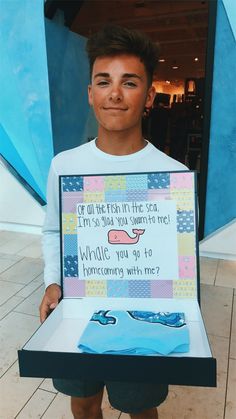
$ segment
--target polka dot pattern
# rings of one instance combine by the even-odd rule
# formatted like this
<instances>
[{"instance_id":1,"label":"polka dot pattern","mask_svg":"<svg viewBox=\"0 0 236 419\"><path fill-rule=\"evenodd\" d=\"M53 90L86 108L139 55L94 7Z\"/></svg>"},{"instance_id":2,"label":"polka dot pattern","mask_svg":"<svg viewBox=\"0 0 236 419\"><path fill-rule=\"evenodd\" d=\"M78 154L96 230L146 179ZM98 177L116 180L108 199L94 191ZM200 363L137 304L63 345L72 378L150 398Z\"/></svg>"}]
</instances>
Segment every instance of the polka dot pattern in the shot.
<instances>
[{"instance_id":1,"label":"polka dot pattern","mask_svg":"<svg viewBox=\"0 0 236 419\"><path fill-rule=\"evenodd\" d=\"M191 209L190 211L177 211L177 231L180 233L186 233L184 232L190 233L194 232L194 225L195 227L194 220L194 213Z\"/></svg>"}]
</instances>

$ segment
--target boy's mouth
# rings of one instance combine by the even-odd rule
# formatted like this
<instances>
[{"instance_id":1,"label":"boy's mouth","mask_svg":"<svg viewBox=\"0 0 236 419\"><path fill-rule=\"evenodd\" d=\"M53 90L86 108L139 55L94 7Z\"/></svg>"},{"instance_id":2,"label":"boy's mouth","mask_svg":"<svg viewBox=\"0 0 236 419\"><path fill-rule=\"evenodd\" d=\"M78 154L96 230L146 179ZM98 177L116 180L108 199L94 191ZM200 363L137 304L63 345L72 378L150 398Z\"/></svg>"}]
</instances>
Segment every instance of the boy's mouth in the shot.
<instances>
[{"instance_id":1,"label":"boy's mouth","mask_svg":"<svg viewBox=\"0 0 236 419\"><path fill-rule=\"evenodd\" d=\"M104 110L120 111L126 111L127 109L128 108L113 107L103 107Z\"/></svg>"}]
</instances>

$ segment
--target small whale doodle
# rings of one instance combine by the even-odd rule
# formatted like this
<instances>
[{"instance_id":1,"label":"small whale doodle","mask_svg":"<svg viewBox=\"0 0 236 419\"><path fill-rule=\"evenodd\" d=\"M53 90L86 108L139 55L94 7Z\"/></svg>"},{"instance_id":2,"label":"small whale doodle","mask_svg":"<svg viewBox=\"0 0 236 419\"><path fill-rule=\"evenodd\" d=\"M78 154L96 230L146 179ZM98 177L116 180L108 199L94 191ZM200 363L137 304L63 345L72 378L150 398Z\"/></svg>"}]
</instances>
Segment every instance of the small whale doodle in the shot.
<instances>
[{"instance_id":1,"label":"small whale doodle","mask_svg":"<svg viewBox=\"0 0 236 419\"><path fill-rule=\"evenodd\" d=\"M134 319L136 320L143 321L151 323L159 323L165 326L179 328L186 325L184 313L178 312L159 312L137 311L128 311L127 313Z\"/></svg>"},{"instance_id":2,"label":"small whale doodle","mask_svg":"<svg viewBox=\"0 0 236 419\"><path fill-rule=\"evenodd\" d=\"M116 324L116 318L112 316L107 316L110 310L100 310L96 312L95 312L91 318L90 321L98 322L99 323L104 326L107 325L112 324Z\"/></svg>"},{"instance_id":3,"label":"small whale doodle","mask_svg":"<svg viewBox=\"0 0 236 419\"><path fill-rule=\"evenodd\" d=\"M125 244L129 245L132 244L136 244L139 240L141 235L144 234L145 230L146 229L132 229L133 234L135 234L135 237L131 237L125 230L109 230L108 233L108 242L111 244Z\"/></svg>"}]
</instances>

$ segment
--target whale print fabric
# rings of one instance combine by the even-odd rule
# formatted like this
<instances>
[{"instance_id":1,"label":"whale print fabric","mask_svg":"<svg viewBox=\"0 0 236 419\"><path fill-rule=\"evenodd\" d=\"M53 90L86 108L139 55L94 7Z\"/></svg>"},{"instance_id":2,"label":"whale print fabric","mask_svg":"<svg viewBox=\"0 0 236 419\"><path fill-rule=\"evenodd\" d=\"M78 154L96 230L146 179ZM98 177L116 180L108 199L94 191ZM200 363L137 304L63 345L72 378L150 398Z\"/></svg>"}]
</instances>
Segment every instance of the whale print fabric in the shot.
<instances>
[{"instance_id":1,"label":"whale print fabric","mask_svg":"<svg viewBox=\"0 0 236 419\"><path fill-rule=\"evenodd\" d=\"M172 353L185 353L189 351L189 332L184 313L180 312L163 312L141 311L105 310L99 310L93 314L78 343L78 347L82 352L104 354L114 354L153 355L157 354L166 356Z\"/></svg>"}]
</instances>

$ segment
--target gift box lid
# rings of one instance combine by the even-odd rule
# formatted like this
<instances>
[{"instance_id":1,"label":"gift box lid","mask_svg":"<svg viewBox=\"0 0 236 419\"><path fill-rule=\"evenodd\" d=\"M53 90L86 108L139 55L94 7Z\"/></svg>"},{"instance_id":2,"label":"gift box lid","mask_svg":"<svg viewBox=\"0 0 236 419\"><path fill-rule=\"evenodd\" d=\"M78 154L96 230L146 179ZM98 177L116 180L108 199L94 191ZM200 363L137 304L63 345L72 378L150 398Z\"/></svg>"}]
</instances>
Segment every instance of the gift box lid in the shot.
<instances>
[{"instance_id":1,"label":"gift box lid","mask_svg":"<svg viewBox=\"0 0 236 419\"><path fill-rule=\"evenodd\" d=\"M78 378L91 380L142 381L187 385L216 386L216 361L212 356L199 305L200 298L199 281L199 259L197 233L197 214L196 173L191 171L165 172L60 176L61 275L63 292L63 299L53 312L18 353L21 376L67 378ZM115 308L125 310L184 311L190 334L190 351L185 354L172 354L167 356L108 355L79 353L77 346L80 337L94 310Z\"/></svg>"}]
</instances>

